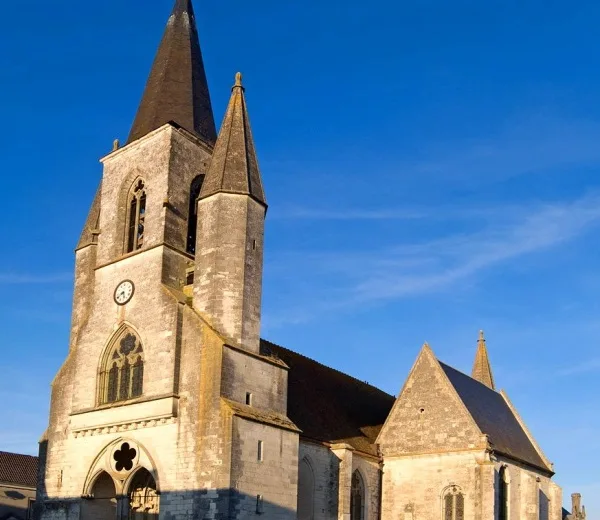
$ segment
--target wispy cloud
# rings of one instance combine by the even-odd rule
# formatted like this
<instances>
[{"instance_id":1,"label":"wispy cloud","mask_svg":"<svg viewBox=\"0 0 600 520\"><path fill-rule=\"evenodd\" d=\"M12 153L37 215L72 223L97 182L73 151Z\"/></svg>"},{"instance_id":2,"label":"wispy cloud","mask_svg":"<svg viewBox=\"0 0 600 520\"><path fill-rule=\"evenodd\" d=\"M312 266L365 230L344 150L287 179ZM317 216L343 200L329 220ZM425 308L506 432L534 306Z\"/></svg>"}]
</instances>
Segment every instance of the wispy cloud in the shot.
<instances>
[{"instance_id":1,"label":"wispy cloud","mask_svg":"<svg viewBox=\"0 0 600 520\"><path fill-rule=\"evenodd\" d=\"M39 284L54 284L72 281L72 273L58 273L36 274L5 272L0 274L0 285L16 285Z\"/></svg>"},{"instance_id":2,"label":"wispy cloud","mask_svg":"<svg viewBox=\"0 0 600 520\"><path fill-rule=\"evenodd\" d=\"M450 179L454 182L466 181L477 184L482 182L495 181L525 174L552 170L557 168L596 164L600 163L600 149L597 145L600 134L600 124L594 121L564 119L551 114L539 114L510 119L492 136L439 145L436 149L427 149L427 158L414 163L411 168L419 174Z\"/></svg>"},{"instance_id":3,"label":"wispy cloud","mask_svg":"<svg viewBox=\"0 0 600 520\"><path fill-rule=\"evenodd\" d=\"M315 208L308 208L299 207L280 210L273 217L277 219L294 219L317 220L413 220L431 217L429 212L417 209L399 210L389 209L371 210L367 209L363 210L350 209L326 210Z\"/></svg>"},{"instance_id":4,"label":"wispy cloud","mask_svg":"<svg viewBox=\"0 0 600 520\"><path fill-rule=\"evenodd\" d=\"M431 291L468 277L497 264L558 245L576 237L600 221L600 196L588 196L571 203L548 205L531 213L521 221L514 224L504 224L475 234L454 236L443 240L399 248L395 255L419 254L431 263L432 259L440 268L423 274L391 271L367 279L355 288L355 294L364 300L390 298Z\"/></svg>"},{"instance_id":5,"label":"wispy cloud","mask_svg":"<svg viewBox=\"0 0 600 520\"><path fill-rule=\"evenodd\" d=\"M557 371L559 376L569 376L595 372L600 371L600 357L596 357L598 358L589 359L585 361Z\"/></svg>"},{"instance_id":6,"label":"wispy cloud","mask_svg":"<svg viewBox=\"0 0 600 520\"><path fill-rule=\"evenodd\" d=\"M512 213L497 211L497 215L506 216L485 224L484 229L469 233L456 234L423 242L397 244L381 250L355 251L338 251L331 253L283 253L278 260L283 266L279 273L291 272L298 273L296 266L303 272L303 289L307 295L312 295L316 303L310 306L311 312L306 311L306 301L301 308L279 311L277 316L267 315L267 326L277 326L285 323L305 321L326 311L347 308L385 300L398 299L443 290L456 283L474 278L479 273L523 256L551 249L578 237L600 222L600 194L594 194L569 202L546 204Z\"/></svg>"},{"instance_id":7,"label":"wispy cloud","mask_svg":"<svg viewBox=\"0 0 600 520\"><path fill-rule=\"evenodd\" d=\"M362 208L364 209L350 208L322 209L315 207L298 207L280 209L271 217L276 220L327 220L336 221L355 220L359 221L380 220L441 220L445 221L452 220L465 220L475 218L489 219L495 217L499 211L513 213L523 208L505 206L501 208L479 207L443 207L437 206L433 209L429 207L418 207L399 209L388 208L374 209Z\"/></svg>"}]
</instances>

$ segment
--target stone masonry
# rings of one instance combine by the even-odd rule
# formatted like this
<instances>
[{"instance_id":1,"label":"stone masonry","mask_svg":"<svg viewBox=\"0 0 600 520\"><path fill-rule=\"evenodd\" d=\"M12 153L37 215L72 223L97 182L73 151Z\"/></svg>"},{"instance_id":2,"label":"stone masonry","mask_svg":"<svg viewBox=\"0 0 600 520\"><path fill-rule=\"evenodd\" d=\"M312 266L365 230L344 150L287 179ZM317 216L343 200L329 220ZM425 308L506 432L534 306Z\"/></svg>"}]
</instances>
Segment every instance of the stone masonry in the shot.
<instances>
[{"instance_id":1,"label":"stone masonry","mask_svg":"<svg viewBox=\"0 0 600 520\"><path fill-rule=\"evenodd\" d=\"M241 76L238 72L218 138L191 0L176 0L127 144L102 158L103 174L76 250L72 323L68 355L52 383L49 425L41 440L35 517L40 520L96 520L140 518L167 520L264 518L287 520L562 520L562 489L552 479L555 471L505 394L496 391L485 340L481 332L472 378L439 361L429 346L424 346L397 398L349 376L260 338L265 213L267 207ZM586 518L579 496L573 501L574 518Z\"/></svg>"}]
</instances>

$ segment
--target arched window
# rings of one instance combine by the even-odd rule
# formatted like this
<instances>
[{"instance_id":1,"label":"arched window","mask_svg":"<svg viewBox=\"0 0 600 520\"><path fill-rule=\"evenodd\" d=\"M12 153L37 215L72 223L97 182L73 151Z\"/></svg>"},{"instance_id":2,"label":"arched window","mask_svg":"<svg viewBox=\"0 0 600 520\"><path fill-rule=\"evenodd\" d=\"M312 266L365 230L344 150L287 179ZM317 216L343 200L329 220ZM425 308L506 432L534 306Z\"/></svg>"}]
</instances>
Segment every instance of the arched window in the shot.
<instances>
[{"instance_id":1,"label":"arched window","mask_svg":"<svg viewBox=\"0 0 600 520\"><path fill-rule=\"evenodd\" d=\"M134 476L129 487L129 491L128 495L129 501L129 519L142 520L158 519L159 513L159 497L154 476L144 468L140 468Z\"/></svg>"},{"instance_id":2,"label":"arched window","mask_svg":"<svg viewBox=\"0 0 600 520\"><path fill-rule=\"evenodd\" d=\"M140 249L143 245L144 241L146 202L146 197L145 184L142 179L138 179L132 188L129 196L128 205L127 232L127 245L126 252L131 252Z\"/></svg>"},{"instance_id":3,"label":"arched window","mask_svg":"<svg viewBox=\"0 0 600 520\"><path fill-rule=\"evenodd\" d=\"M451 486L445 493L443 499L443 520L464 520L465 516L464 509L464 496L461 491L457 486Z\"/></svg>"},{"instance_id":4,"label":"arched window","mask_svg":"<svg viewBox=\"0 0 600 520\"><path fill-rule=\"evenodd\" d=\"M509 492L509 477L507 468L504 465L499 472L499 487L498 502L499 520L509 520L509 503L510 499Z\"/></svg>"},{"instance_id":5,"label":"arched window","mask_svg":"<svg viewBox=\"0 0 600 520\"><path fill-rule=\"evenodd\" d=\"M110 403L127 400L141 396L143 391L144 355L141 342L136 334L126 327L110 344L104 358L100 372L99 386L100 390L100 404Z\"/></svg>"},{"instance_id":6,"label":"arched window","mask_svg":"<svg viewBox=\"0 0 600 520\"><path fill-rule=\"evenodd\" d=\"M364 481L359 471L357 470L352 474L351 491L351 520L365 520L365 502L366 498Z\"/></svg>"},{"instance_id":7,"label":"arched window","mask_svg":"<svg viewBox=\"0 0 600 520\"><path fill-rule=\"evenodd\" d=\"M187 244L186 251L191 254L195 254L197 229L197 210L198 200L204 179L206 175L200 175L195 177L191 184L189 201L188 224Z\"/></svg>"},{"instance_id":8,"label":"arched window","mask_svg":"<svg viewBox=\"0 0 600 520\"><path fill-rule=\"evenodd\" d=\"M307 459L305 457L299 465L298 484L297 520L313 520L314 516L314 506L315 480L313 471Z\"/></svg>"}]
</instances>

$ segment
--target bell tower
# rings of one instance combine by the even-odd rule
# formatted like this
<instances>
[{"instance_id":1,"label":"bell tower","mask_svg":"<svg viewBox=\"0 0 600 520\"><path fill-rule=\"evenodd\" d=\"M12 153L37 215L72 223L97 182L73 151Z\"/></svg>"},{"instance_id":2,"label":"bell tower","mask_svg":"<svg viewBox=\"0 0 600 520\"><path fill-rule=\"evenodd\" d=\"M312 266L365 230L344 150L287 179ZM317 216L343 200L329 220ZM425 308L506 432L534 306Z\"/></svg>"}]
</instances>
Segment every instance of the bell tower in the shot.
<instances>
[{"instance_id":1,"label":"bell tower","mask_svg":"<svg viewBox=\"0 0 600 520\"><path fill-rule=\"evenodd\" d=\"M40 481L37 498L39 520L133 518L246 518L249 511L265 512L265 518L295 519L297 481L298 429L287 417L287 364L260 350L260 315L263 260L264 221L267 207L251 131L241 75L237 75L221 130L217 136L191 0L176 0L148 79L128 140L101 160L104 173L77 248L74 299L70 352L53 382L49 425L40 447Z\"/></svg>"}]
</instances>

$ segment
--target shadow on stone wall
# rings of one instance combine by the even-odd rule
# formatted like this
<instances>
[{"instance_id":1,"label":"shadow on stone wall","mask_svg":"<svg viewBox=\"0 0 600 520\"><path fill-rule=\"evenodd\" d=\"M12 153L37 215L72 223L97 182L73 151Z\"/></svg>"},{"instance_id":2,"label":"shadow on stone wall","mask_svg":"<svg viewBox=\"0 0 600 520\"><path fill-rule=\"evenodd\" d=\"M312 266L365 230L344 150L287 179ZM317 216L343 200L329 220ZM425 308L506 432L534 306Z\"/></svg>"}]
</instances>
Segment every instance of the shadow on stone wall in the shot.
<instances>
[{"instance_id":1,"label":"shadow on stone wall","mask_svg":"<svg viewBox=\"0 0 600 520\"><path fill-rule=\"evenodd\" d=\"M206 518L225 519L275 518L282 519L296 519L296 510L282 507L259 496L251 496L232 489L166 491L159 494L159 513L130 512L127 497L119 497L112 509L106 507L106 499L86 498L77 497L48 500L38 504L35 518L59 520L79 519L84 520L107 520L116 519L121 520L142 518L146 520L158 519L160 514L161 520L201 520Z\"/></svg>"},{"instance_id":2,"label":"shadow on stone wall","mask_svg":"<svg viewBox=\"0 0 600 520\"><path fill-rule=\"evenodd\" d=\"M549 513L550 503L549 499L545 493L540 489L538 498L539 510L539 520L549 520Z\"/></svg>"},{"instance_id":3,"label":"shadow on stone wall","mask_svg":"<svg viewBox=\"0 0 600 520\"><path fill-rule=\"evenodd\" d=\"M26 520L28 512L27 508L8 506L10 505L0 504L0 519L9 518L13 517L20 520Z\"/></svg>"},{"instance_id":4,"label":"shadow on stone wall","mask_svg":"<svg viewBox=\"0 0 600 520\"><path fill-rule=\"evenodd\" d=\"M201 520L207 518L219 520L259 518L285 520L295 520L297 511L277 504L260 495L249 495L232 488L203 490L163 490L159 492L148 487L140 486L142 493L125 496L117 496L113 489L99 477L90 496L46 498L45 473L45 465L47 449L47 440L40 443L40 460L38 478L38 498L35 503L33 519L38 520L110 520L114 519L123 520L133 519L158 520L159 516L161 520ZM158 513L147 511L131 512L131 505L150 504L155 506L158 501ZM69 478L66 474L61 478Z\"/></svg>"}]
</instances>

